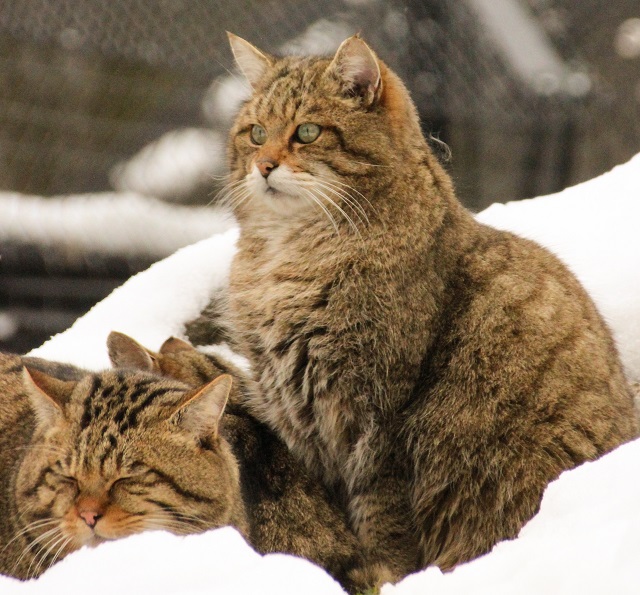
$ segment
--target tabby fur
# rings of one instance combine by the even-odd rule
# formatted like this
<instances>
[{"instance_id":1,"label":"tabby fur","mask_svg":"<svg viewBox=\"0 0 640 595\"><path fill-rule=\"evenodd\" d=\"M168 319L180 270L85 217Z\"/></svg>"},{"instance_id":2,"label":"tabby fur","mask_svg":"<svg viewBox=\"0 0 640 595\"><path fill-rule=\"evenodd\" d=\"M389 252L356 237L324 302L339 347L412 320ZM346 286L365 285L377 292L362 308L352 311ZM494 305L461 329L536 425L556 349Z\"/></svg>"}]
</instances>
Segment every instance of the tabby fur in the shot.
<instances>
[{"instance_id":1,"label":"tabby fur","mask_svg":"<svg viewBox=\"0 0 640 595\"><path fill-rule=\"evenodd\" d=\"M24 579L35 577L72 551L146 530L163 529L177 534L198 533L210 528L231 524L246 532L246 522L239 489L239 471L228 444L218 436L217 426L232 385L228 374L197 390L185 384L146 373L116 370L93 374L65 365L0 353L0 573Z\"/></svg>"},{"instance_id":2,"label":"tabby fur","mask_svg":"<svg viewBox=\"0 0 640 595\"><path fill-rule=\"evenodd\" d=\"M241 231L230 276L228 321L255 374L245 402L255 416L274 430L305 465L345 500L353 527L370 559L380 561L391 581L431 564L447 570L490 550L497 541L514 537L538 509L545 486L564 470L594 459L637 435L632 400L610 332L579 282L557 258L537 244L478 223L455 197L451 180L435 158L422 134L416 110L403 83L357 35L346 40L332 57L274 57L231 34L231 47L254 92L241 108L229 137L231 180L227 192ZM311 142L302 142L300 125L317 125L321 133Z\"/></svg>"},{"instance_id":3,"label":"tabby fur","mask_svg":"<svg viewBox=\"0 0 640 595\"><path fill-rule=\"evenodd\" d=\"M220 425L220 433L228 442L239 464L241 492L248 524L247 539L256 550L263 553L283 552L306 558L324 568L352 594L379 586L377 568L364 566L359 544L350 528L345 512L319 481L313 479L287 449L285 445L264 425L256 421L241 404L246 386L245 374L220 357L199 352L188 343L177 338L167 339L158 353L148 350L126 335L113 331L108 338L109 354L114 365L152 371L194 386L209 382L223 374L231 374L234 379L234 387Z\"/></svg>"}]
</instances>

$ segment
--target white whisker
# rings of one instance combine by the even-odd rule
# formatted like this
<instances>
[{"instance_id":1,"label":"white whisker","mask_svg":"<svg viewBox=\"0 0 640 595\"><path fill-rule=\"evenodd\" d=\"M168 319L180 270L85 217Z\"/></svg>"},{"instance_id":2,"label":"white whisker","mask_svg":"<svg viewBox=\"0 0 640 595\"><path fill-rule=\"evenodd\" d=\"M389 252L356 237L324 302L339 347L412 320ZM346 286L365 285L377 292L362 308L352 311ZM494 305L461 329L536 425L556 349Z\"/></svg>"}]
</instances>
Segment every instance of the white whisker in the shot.
<instances>
[{"instance_id":1,"label":"white whisker","mask_svg":"<svg viewBox=\"0 0 640 595\"><path fill-rule=\"evenodd\" d=\"M223 181L228 179L234 174L230 173L219 175L218 175L210 173L206 174L206 176L215 181Z\"/></svg>"},{"instance_id":2,"label":"white whisker","mask_svg":"<svg viewBox=\"0 0 640 595\"><path fill-rule=\"evenodd\" d=\"M73 539L71 536L68 536L58 549L54 555L52 560L48 568L50 568L59 560L61 555L64 550L69 544Z\"/></svg>"},{"instance_id":3,"label":"white whisker","mask_svg":"<svg viewBox=\"0 0 640 595\"><path fill-rule=\"evenodd\" d=\"M31 575L31 568L33 563L36 562L34 567L32 576L35 577L41 575L41 570L46 560L50 555L54 548L56 548L60 543L64 543L70 537L63 535L60 530L57 535L55 535L48 541L46 545L43 545L41 550L36 555L29 566L27 572L27 576ZM51 567L50 563L47 567Z\"/></svg>"},{"instance_id":4,"label":"white whisker","mask_svg":"<svg viewBox=\"0 0 640 595\"><path fill-rule=\"evenodd\" d=\"M23 550L13 567L14 571L18 568L24 557L35 548L37 548L36 552L28 567L27 574L28 575L32 566L43 547L41 543L46 541L50 538L56 539L54 538L58 535L60 531L59 527L56 526L40 535L39 537L29 543Z\"/></svg>"},{"instance_id":5,"label":"white whisker","mask_svg":"<svg viewBox=\"0 0 640 595\"><path fill-rule=\"evenodd\" d=\"M36 520L24 527L14 535L0 551L1 556L4 552L13 542L26 534L30 531L36 529L41 529L56 523L59 521L56 519L45 519L41 520Z\"/></svg>"},{"instance_id":6,"label":"white whisker","mask_svg":"<svg viewBox=\"0 0 640 595\"><path fill-rule=\"evenodd\" d=\"M305 198L310 199L315 204L320 207L327 216L329 220L334 228L336 234L339 234L339 229L337 224L334 218L330 212L322 203L311 191L306 188L301 186L301 190L303 191Z\"/></svg>"},{"instance_id":7,"label":"white whisker","mask_svg":"<svg viewBox=\"0 0 640 595\"><path fill-rule=\"evenodd\" d=\"M348 194L353 200L357 202L355 197L350 194L351 191L358 195L373 211L373 206L367 197L355 188L343 182L334 179L330 179L326 176L318 175L317 178L324 182L329 183L340 186L346 189Z\"/></svg>"},{"instance_id":8,"label":"white whisker","mask_svg":"<svg viewBox=\"0 0 640 595\"><path fill-rule=\"evenodd\" d=\"M350 163L353 163L366 166L372 167L391 168L392 166L390 165L376 164L365 162L354 160L347 160L349 159L345 160Z\"/></svg>"},{"instance_id":9,"label":"white whisker","mask_svg":"<svg viewBox=\"0 0 640 595\"><path fill-rule=\"evenodd\" d=\"M355 215L357 216L361 223L369 225L370 223L369 217L364 209L354 197L342 188L334 184L330 181L322 178L318 178L318 185L341 199L353 210Z\"/></svg>"},{"instance_id":10,"label":"white whisker","mask_svg":"<svg viewBox=\"0 0 640 595\"><path fill-rule=\"evenodd\" d=\"M244 178L224 185L221 189L219 189L209 202L208 205L210 205L218 201L223 203L227 201L230 195L240 188L244 184L245 180Z\"/></svg>"},{"instance_id":11,"label":"white whisker","mask_svg":"<svg viewBox=\"0 0 640 595\"><path fill-rule=\"evenodd\" d=\"M345 210L341 207L330 197L316 186L311 191L318 194L322 197L332 206L341 213L348 222L354 231L359 235L361 235L355 223L351 217L347 214Z\"/></svg>"}]
</instances>

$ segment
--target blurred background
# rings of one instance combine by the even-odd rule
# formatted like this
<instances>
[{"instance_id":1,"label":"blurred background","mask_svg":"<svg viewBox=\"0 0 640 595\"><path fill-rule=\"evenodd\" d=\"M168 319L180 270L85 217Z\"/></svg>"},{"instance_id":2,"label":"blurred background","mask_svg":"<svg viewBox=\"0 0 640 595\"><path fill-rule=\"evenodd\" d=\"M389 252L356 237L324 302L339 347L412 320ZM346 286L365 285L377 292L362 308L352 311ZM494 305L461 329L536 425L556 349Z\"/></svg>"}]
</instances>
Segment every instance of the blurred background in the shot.
<instances>
[{"instance_id":1,"label":"blurred background","mask_svg":"<svg viewBox=\"0 0 640 595\"><path fill-rule=\"evenodd\" d=\"M453 176L461 201L476 212L491 204L551 193L600 174L640 152L640 2L629 0L322 0L0 0L0 349L25 352L65 328L127 278L180 247L232 224L215 209L215 197L225 170L225 136L235 109L247 90L234 72L225 32L229 30L273 53L331 53L348 36L358 31L409 86L434 149Z\"/></svg>"}]
</instances>

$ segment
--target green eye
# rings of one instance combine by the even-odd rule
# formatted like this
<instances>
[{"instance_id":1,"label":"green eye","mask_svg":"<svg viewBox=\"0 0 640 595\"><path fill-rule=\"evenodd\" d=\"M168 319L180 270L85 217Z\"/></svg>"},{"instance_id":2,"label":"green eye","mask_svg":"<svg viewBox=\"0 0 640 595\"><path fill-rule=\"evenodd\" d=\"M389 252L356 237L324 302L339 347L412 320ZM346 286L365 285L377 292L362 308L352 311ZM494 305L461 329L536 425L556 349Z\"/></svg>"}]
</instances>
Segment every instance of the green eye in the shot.
<instances>
[{"instance_id":1,"label":"green eye","mask_svg":"<svg viewBox=\"0 0 640 595\"><path fill-rule=\"evenodd\" d=\"M266 130L261 126L256 124L252 126L250 134L251 139L254 143L258 145L262 145L266 142L267 136Z\"/></svg>"},{"instance_id":2,"label":"green eye","mask_svg":"<svg viewBox=\"0 0 640 595\"><path fill-rule=\"evenodd\" d=\"M320 126L312 123L304 123L297 127L295 135L297 140L302 143L306 144L314 142L318 137L321 131Z\"/></svg>"}]
</instances>

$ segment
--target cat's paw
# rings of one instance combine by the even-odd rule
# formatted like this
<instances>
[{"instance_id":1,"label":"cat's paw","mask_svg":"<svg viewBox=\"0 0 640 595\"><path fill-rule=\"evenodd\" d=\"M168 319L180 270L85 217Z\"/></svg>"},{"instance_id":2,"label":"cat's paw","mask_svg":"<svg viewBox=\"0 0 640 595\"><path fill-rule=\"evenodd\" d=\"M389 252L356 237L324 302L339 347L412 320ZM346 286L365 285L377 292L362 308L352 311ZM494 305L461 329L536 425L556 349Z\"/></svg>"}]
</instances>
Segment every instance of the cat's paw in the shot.
<instances>
[{"instance_id":1,"label":"cat's paw","mask_svg":"<svg viewBox=\"0 0 640 595\"><path fill-rule=\"evenodd\" d=\"M373 562L353 569L348 573L347 578L348 583L347 588L348 592L355 595L378 595L382 586L387 583L395 583L399 578L386 564L379 562Z\"/></svg>"}]
</instances>

